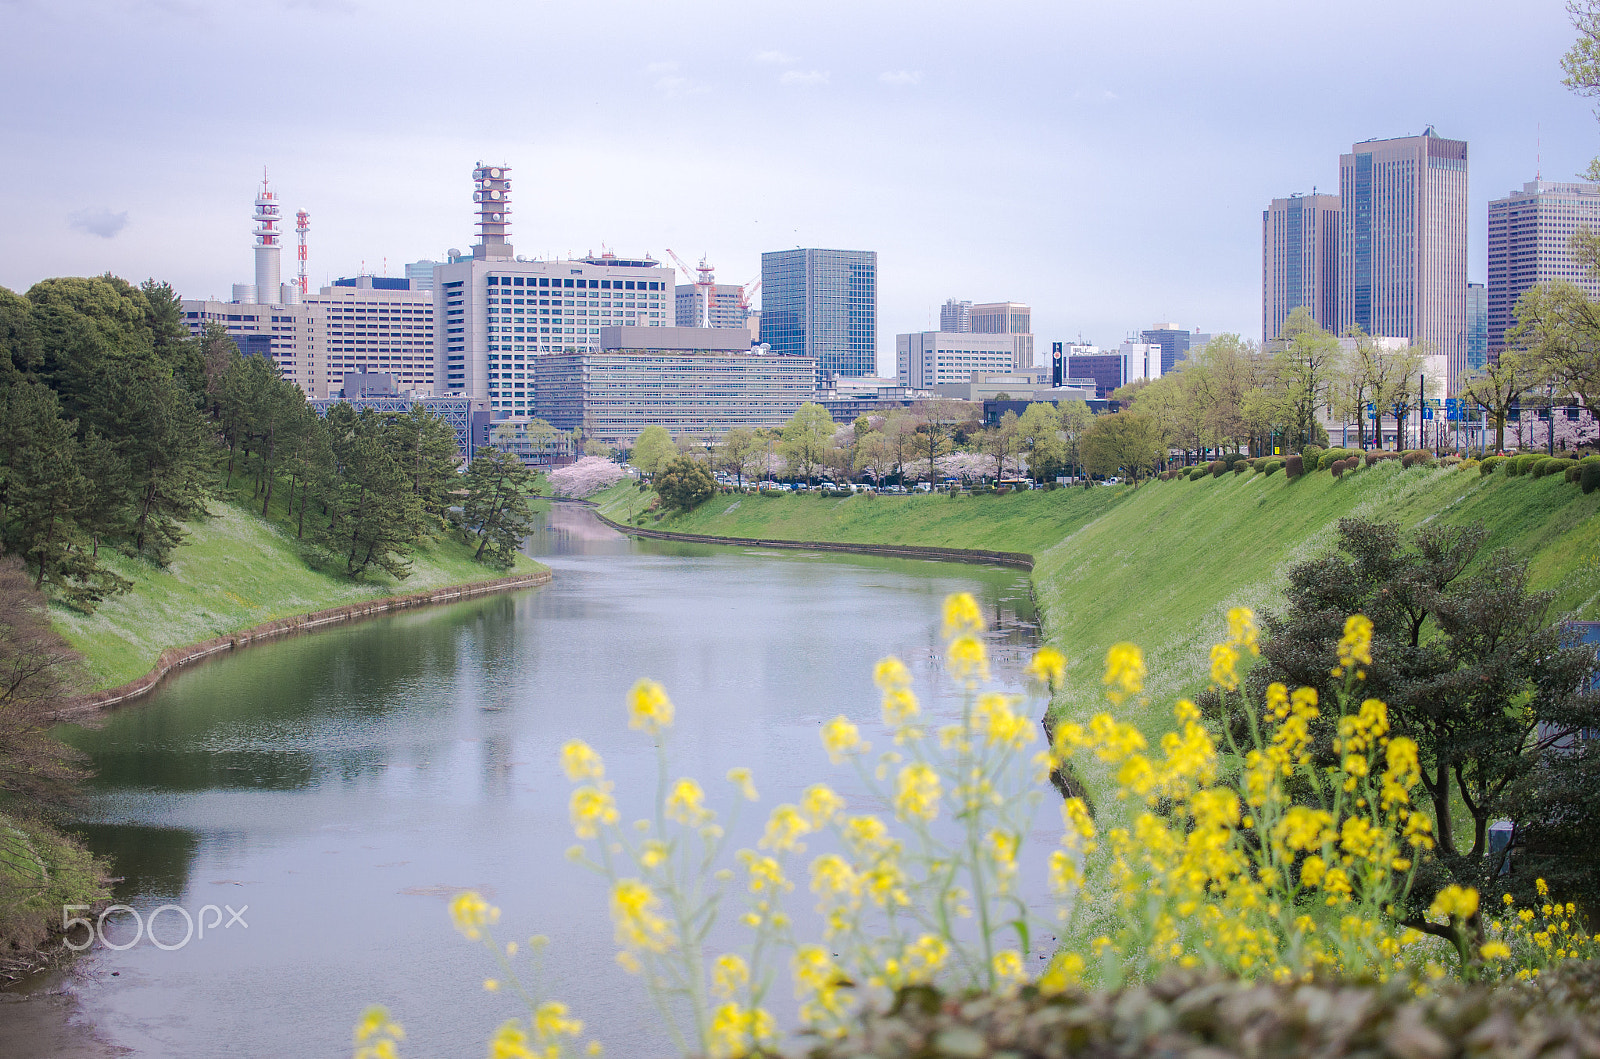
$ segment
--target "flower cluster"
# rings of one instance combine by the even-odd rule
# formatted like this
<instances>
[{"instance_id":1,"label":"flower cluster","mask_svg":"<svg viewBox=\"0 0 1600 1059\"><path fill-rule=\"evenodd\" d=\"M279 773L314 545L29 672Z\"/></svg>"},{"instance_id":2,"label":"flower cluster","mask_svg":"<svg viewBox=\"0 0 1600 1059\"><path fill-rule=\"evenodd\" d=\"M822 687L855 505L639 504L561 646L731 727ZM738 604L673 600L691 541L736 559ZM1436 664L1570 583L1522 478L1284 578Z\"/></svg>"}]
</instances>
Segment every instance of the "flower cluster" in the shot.
<instances>
[{"instance_id":1,"label":"flower cluster","mask_svg":"<svg viewBox=\"0 0 1600 1059\"><path fill-rule=\"evenodd\" d=\"M1511 893L1503 894L1497 916L1485 916L1485 941L1480 950L1481 957L1503 976L1526 980L1536 977L1553 963L1568 960L1594 960L1600 957L1600 934L1589 934L1576 904L1552 901L1547 883L1541 878L1536 880L1537 899L1532 906L1520 908Z\"/></svg>"}]
</instances>

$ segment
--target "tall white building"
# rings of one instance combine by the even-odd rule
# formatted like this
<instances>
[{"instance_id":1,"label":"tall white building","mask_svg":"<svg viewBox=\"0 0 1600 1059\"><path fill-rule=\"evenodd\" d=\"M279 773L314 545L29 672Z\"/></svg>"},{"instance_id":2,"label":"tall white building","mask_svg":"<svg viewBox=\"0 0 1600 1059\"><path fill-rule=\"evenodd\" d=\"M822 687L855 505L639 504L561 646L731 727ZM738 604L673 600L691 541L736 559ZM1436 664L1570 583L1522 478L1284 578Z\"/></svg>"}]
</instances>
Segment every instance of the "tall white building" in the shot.
<instances>
[{"instance_id":1,"label":"tall white building","mask_svg":"<svg viewBox=\"0 0 1600 1059\"><path fill-rule=\"evenodd\" d=\"M599 351L601 326L669 326L673 321L674 270L650 259L623 259L610 254L574 260L534 261L517 259L510 243L510 169L479 164L474 171L479 236L471 257L457 257L434 269L435 392L487 399L496 417L526 413L534 407L535 380L530 360L553 353Z\"/></svg>"},{"instance_id":2,"label":"tall white building","mask_svg":"<svg viewBox=\"0 0 1600 1059\"><path fill-rule=\"evenodd\" d=\"M1008 302L971 304L970 309L970 331L974 333L991 334L1007 334L1013 336L1013 360L1011 368L1020 370L1034 365L1034 339L1031 327L1031 308L1024 303Z\"/></svg>"},{"instance_id":3,"label":"tall white building","mask_svg":"<svg viewBox=\"0 0 1600 1059\"><path fill-rule=\"evenodd\" d=\"M679 327L748 328L749 310L743 303L743 288L736 284L703 284L676 284L674 325Z\"/></svg>"},{"instance_id":4,"label":"tall white building","mask_svg":"<svg viewBox=\"0 0 1600 1059\"><path fill-rule=\"evenodd\" d=\"M947 299L940 311L940 331L946 333L966 333L973 330L972 323L973 302L967 300Z\"/></svg>"},{"instance_id":5,"label":"tall white building","mask_svg":"<svg viewBox=\"0 0 1600 1059\"><path fill-rule=\"evenodd\" d=\"M932 389L936 386L969 382L974 372L1003 373L1012 371L1015 354L1014 336L1003 334L954 333L938 331L899 334L896 338L897 378L900 385L914 389Z\"/></svg>"}]
</instances>

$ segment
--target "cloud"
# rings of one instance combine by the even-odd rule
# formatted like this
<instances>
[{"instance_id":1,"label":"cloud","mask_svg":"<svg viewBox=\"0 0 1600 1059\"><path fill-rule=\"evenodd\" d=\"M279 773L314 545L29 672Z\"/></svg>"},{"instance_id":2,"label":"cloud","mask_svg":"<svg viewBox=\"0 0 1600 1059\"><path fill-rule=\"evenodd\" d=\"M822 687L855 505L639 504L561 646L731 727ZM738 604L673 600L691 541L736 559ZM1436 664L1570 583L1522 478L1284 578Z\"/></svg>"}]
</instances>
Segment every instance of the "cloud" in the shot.
<instances>
[{"instance_id":1,"label":"cloud","mask_svg":"<svg viewBox=\"0 0 1600 1059\"><path fill-rule=\"evenodd\" d=\"M920 71L915 72L903 70L882 72L877 79L882 83L897 86L908 86L920 83L922 76Z\"/></svg>"},{"instance_id":2,"label":"cloud","mask_svg":"<svg viewBox=\"0 0 1600 1059\"><path fill-rule=\"evenodd\" d=\"M754 57L756 62L778 65L790 65L799 61L798 57L774 50L757 52Z\"/></svg>"},{"instance_id":3,"label":"cloud","mask_svg":"<svg viewBox=\"0 0 1600 1059\"><path fill-rule=\"evenodd\" d=\"M67 217L71 228L108 239L115 236L127 225L128 212L113 213L108 207L102 207L88 207L73 212Z\"/></svg>"},{"instance_id":4,"label":"cloud","mask_svg":"<svg viewBox=\"0 0 1600 1059\"><path fill-rule=\"evenodd\" d=\"M674 61L663 61L659 62L652 62L645 67L645 73L651 75L661 75L675 73L679 68L679 63Z\"/></svg>"},{"instance_id":5,"label":"cloud","mask_svg":"<svg viewBox=\"0 0 1600 1059\"><path fill-rule=\"evenodd\" d=\"M808 86L823 85L829 83L830 73L815 70L805 71L788 70L784 72L779 79L780 83L786 85Z\"/></svg>"}]
</instances>

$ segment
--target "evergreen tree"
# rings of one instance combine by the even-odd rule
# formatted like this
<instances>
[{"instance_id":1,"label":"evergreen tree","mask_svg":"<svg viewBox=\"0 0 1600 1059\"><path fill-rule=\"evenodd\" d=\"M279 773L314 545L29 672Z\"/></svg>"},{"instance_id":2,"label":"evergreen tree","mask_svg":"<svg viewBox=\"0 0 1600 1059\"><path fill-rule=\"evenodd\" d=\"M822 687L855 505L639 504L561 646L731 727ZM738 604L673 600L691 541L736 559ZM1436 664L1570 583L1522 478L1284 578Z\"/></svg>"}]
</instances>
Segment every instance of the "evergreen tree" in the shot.
<instances>
[{"instance_id":1,"label":"evergreen tree","mask_svg":"<svg viewBox=\"0 0 1600 1059\"><path fill-rule=\"evenodd\" d=\"M517 551L532 525L532 514L526 500L533 487L535 475L515 455L487 446L478 448L464 478L465 497L462 502L461 521L465 537L478 543L474 558L504 568L514 565Z\"/></svg>"},{"instance_id":2,"label":"evergreen tree","mask_svg":"<svg viewBox=\"0 0 1600 1059\"><path fill-rule=\"evenodd\" d=\"M701 461L692 456L686 454L675 457L658 473L655 485L657 493L669 509L687 511L708 499L715 493L716 483Z\"/></svg>"},{"instance_id":3,"label":"evergreen tree","mask_svg":"<svg viewBox=\"0 0 1600 1059\"><path fill-rule=\"evenodd\" d=\"M336 458L336 472L325 482L324 495L330 521L317 535L319 542L343 563L347 576L359 577L373 564L400 579L409 575L408 552L421 536L424 514L421 499L413 490L409 474L384 436L382 417L368 409L358 416L352 412L328 426L349 429L345 434L330 429L329 439ZM350 406L341 404L330 410L330 422L336 410Z\"/></svg>"}]
</instances>

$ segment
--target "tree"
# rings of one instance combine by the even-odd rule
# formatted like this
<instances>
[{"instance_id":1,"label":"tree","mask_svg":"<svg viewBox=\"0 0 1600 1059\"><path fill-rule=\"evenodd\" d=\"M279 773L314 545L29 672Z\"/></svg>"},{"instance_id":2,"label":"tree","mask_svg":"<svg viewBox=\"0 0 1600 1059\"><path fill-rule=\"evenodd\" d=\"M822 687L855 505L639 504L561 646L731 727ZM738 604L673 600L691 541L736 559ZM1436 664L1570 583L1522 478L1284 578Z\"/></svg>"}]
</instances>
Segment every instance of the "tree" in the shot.
<instances>
[{"instance_id":1,"label":"tree","mask_svg":"<svg viewBox=\"0 0 1600 1059\"><path fill-rule=\"evenodd\" d=\"M451 495L460 484L457 466L459 452L454 428L441 416L429 412L420 404L414 404L406 414L389 414L384 417L386 442L405 470L412 492L418 498L429 533L442 532L447 522L447 512L453 501Z\"/></svg>"},{"instance_id":2,"label":"tree","mask_svg":"<svg viewBox=\"0 0 1600 1059\"><path fill-rule=\"evenodd\" d=\"M1132 479L1136 485L1141 474L1153 470L1164 451L1159 430L1154 421L1136 412L1118 412L1097 417L1084 435L1081 444L1083 463L1091 474L1110 476L1120 471Z\"/></svg>"},{"instance_id":3,"label":"tree","mask_svg":"<svg viewBox=\"0 0 1600 1059\"><path fill-rule=\"evenodd\" d=\"M1600 420L1600 305L1590 299L1580 287L1564 280L1533 286L1521 296L1516 307L1518 325L1507 336L1507 340L1525 348L1540 362L1545 376L1562 394L1569 395ZM1596 267L1592 257L1589 262L1592 273Z\"/></svg>"},{"instance_id":4,"label":"tree","mask_svg":"<svg viewBox=\"0 0 1600 1059\"><path fill-rule=\"evenodd\" d=\"M566 466L553 469L548 473L547 478L555 495L578 498L586 497L623 479L626 475L620 466L608 459L586 456Z\"/></svg>"},{"instance_id":5,"label":"tree","mask_svg":"<svg viewBox=\"0 0 1600 1059\"><path fill-rule=\"evenodd\" d=\"M424 515L421 498L414 492L407 470L384 440L382 418L370 410L335 421L334 412L349 405L339 404L329 411L330 443L336 456L336 471L325 484L324 498L330 522L316 534L319 542L343 562L346 576L359 577L373 564L401 580L410 574L409 552L422 533Z\"/></svg>"},{"instance_id":6,"label":"tree","mask_svg":"<svg viewBox=\"0 0 1600 1059\"><path fill-rule=\"evenodd\" d=\"M466 496L462 499L461 521L465 532L479 543L473 558L505 569L515 565L517 551L532 526L533 516L526 500L536 476L514 455L489 446L477 448L463 481Z\"/></svg>"},{"instance_id":7,"label":"tree","mask_svg":"<svg viewBox=\"0 0 1600 1059\"><path fill-rule=\"evenodd\" d=\"M1470 369L1464 373L1458 386L1458 394L1493 418L1496 432L1496 450L1503 450L1505 446L1504 429L1511 409L1525 392L1542 381L1546 368L1539 359L1523 349L1507 348L1479 369Z\"/></svg>"},{"instance_id":8,"label":"tree","mask_svg":"<svg viewBox=\"0 0 1600 1059\"><path fill-rule=\"evenodd\" d=\"M1600 3L1595 0L1569 0L1568 11L1579 37L1561 60L1562 69L1566 75L1562 83L1579 95L1593 97L1600 94ZM1592 181L1600 181L1600 157L1591 162L1585 177Z\"/></svg>"},{"instance_id":9,"label":"tree","mask_svg":"<svg viewBox=\"0 0 1600 1059\"><path fill-rule=\"evenodd\" d=\"M1019 419L1015 412L1009 410L1004 413L999 424L983 435L984 448L995 461L995 477L997 481L1005 477L1005 468L1007 460L1012 458L1016 450L1018 439L1018 425Z\"/></svg>"},{"instance_id":10,"label":"tree","mask_svg":"<svg viewBox=\"0 0 1600 1059\"><path fill-rule=\"evenodd\" d=\"M72 784L82 776L75 754L50 735L62 698L79 684L79 657L51 624L45 598L32 587L19 557L0 558L0 792L36 800L57 800L69 792Z\"/></svg>"},{"instance_id":11,"label":"tree","mask_svg":"<svg viewBox=\"0 0 1600 1059\"><path fill-rule=\"evenodd\" d=\"M635 440L633 448L633 463L645 476L655 476L666 462L676 455L676 448L670 435L665 428L658 425L649 425L644 428Z\"/></svg>"},{"instance_id":12,"label":"tree","mask_svg":"<svg viewBox=\"0 0 1600 1059\"><path fill-rule=\"evenodd\" d=\"M1277 371L1285 413L1288 447L1296 451L1316 441L1317 411L1328 404L1329 392L1341 359L1338 340L1318 325L1305 306L1293 309L1280 334L1281 347L1275 355Z\"/></svg>"},{"instance_id":13,"label":"tree","mask_svg":"<svg viewBox=\"0 0 1600 1059\"><path fill-rule=\"evenodd\" d=\"M173 550L185 537L180 524L204 514L212 463L207 441L199 416L188 394L170 376L160 372L129 371L106 386L104 401L107 411L108 436L113 439L126 468L128 493L131 499L129 535L135 549L165 566Z\"/></svg>"},{"instance_id":14,"label":"tree","mask_svg":"<svg viewBox=\"0 0 1600 1059\"><path fill-rule=\"evenodd\" d=\"M1061 436L1061 416L1056 406L1046 402L1029 403L1017 421L1016 434L1021 451L1025 453L1030 474L1036 480L1041 480L1043 469L1060 463L1063 452L1063 442Z\"/></svg>"},{"instance_id":15,"label":"tree","mask_svg":"<svg viewBox=\"0 0 1600 1059\"><path fill-rule=\"evenodd\" d=\"M954 435L959 424L964 423L968 416L967 402L948 399L934 399L915 403L912 408L912 415L920 421L917 427L918 439L917 456L928 461L930 468L929 476L931 480L932 467L938 456L948 451L952 447Z\"/></svg>"},{"instance_id":16,"label":"tree","mask_svg":"<svg viewBox=\"0 0 1600 1059\"><path fill-rule=\"evenodd\" d=\"M829 413L820 405L806 401L793 415L783 429L781 450L793 472L811 482L816 472L827 460L828 451L832 446L836 427Z\"/></svg>"},{"instance_id":17,"label":"tree","mask_svg":"<svg viewBox=\"0 0 1600 1059\"><path fill-rule=\"evenodd\" d=\"M690 455L684 454L672 458L658 475L655 485L656 491L669 510L688 511L715 494L716 483L701 461Z\"/></svg>"},{"instance_id":18,"label":"tree","mask_svg":"<svg viewBox=\"0 0 1600 1059\"><path fill-rule=\"evenodd\" d=\"M1508 865L1490 856L1487 829L1492 819L1510 818L1517 828L1550 827L1558 820L1551 806L1529 800L1526 789L1539 789L1539 776L1562 766L1560 748L1600 725L1600 698L1586 688L1595 667L1594 649L1580 646L1548 612L1555 594L1528 592L1525 564L1503 550L1478 560L1486 532L1480 527L1428 527L1406 548L1396 526L1360 519L1339 522L1337 553L1294 566L1289 572L1288 605L1282 615L1265 615L1261 663L1248 676L1257 695L1271 682L1316 688L1323 702L1333 702L1341 639L1349 614L1365 614L1372 622L1371 662L1361 668L1358 695L1387 702L1392 734L1408 736L1418 744L1423 786L1433 808L1436 851L1418 891L1421 909L1446 881L1481 887L1504 884L1531 894L1532 880L1513 859L1511 880L1497 878ZM1466 836L1455 831L1458 801L1472 827ZM1598 888L1582 894L1587 900L1600 896Z\"/></svg>"},{"instance_id":19,"label":"tree","mask_svg":"<svg viewBox=\"0 0 1600 1059\"><path fill-rule=\"evenodd\" d=\"M875 485L881 485L888 476L890 470L895 464L895 448L891 439L881 432L871 432L864 436L857 445L854 468L859 472L864 471L869 473Z\"/></svg>"},{"instance_id":20,"label":"tree","mask_svg":"<svg viewBox=\"0 0 1600 1059\"><path fill-rule=\"evenodd\" d=\"M733 474L738 484L742 487L743 474L758 446L755 434L750 428L741 426L729 430L723 439L719 454L719 463L723 469Z\"/></svg>"}]
</instances>

